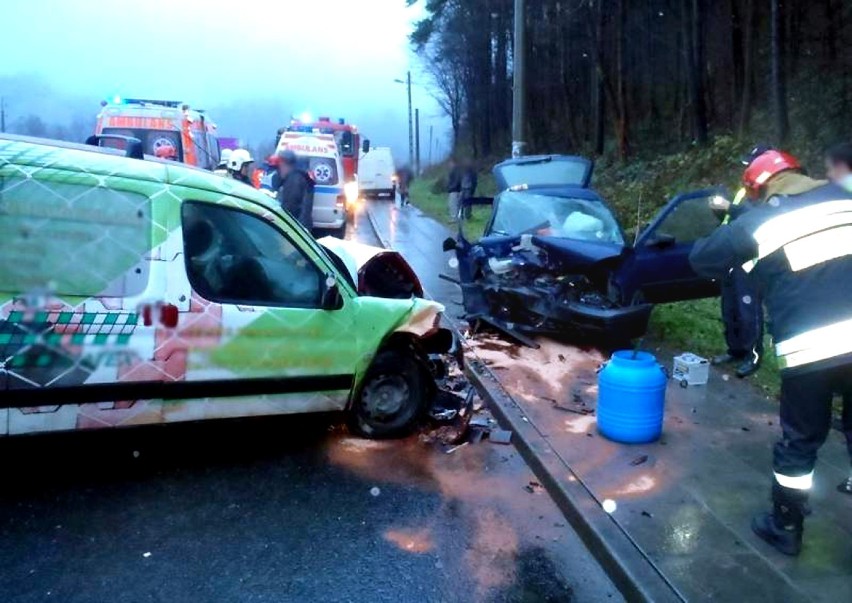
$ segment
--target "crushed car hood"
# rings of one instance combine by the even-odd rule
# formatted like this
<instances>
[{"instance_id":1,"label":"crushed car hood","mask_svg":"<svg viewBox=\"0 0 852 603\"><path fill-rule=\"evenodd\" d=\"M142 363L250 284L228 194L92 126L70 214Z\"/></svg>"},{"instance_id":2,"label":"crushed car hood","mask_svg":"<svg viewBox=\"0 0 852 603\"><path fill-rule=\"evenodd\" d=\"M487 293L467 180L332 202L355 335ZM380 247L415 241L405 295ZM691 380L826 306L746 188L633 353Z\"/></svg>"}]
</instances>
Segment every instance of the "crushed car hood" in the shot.
<instances>
[{"instance_id":1,"label":"crushed car hood","mask_svg":"<svg viewBox=\"0 0 852 603\"><path fill-rule=\"evenodd\" d=\"M532 236L532 243L546 250L552 254L556 254L563 263L570 268L578 268L600 264L614 265L619 262L624 252L624 246L611 243L603 243L570 239L560 237L538 236Z\"/></svg>"},{"instance_id":2,"label":"crushed car hood","mask_svg":"<svg viewBox=\"0 0 852 603\"><path fill-rule=\"evenodd\" d=\"M356 242L328 236L317 240L321 245L341 261L360 295L402 299L413 297L423 297L423 290L421 282L405 259L397 252Z\"/></svg>"}]
</instances>

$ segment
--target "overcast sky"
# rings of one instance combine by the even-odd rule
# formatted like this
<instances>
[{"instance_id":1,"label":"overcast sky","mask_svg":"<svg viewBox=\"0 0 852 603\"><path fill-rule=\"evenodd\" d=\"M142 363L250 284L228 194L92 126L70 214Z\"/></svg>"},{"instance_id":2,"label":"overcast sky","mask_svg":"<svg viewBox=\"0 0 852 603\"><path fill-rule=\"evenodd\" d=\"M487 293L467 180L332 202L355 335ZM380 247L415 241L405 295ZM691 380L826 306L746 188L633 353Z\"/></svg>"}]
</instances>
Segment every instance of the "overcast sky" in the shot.
<instances>
[{"instance_id":1,"label":"overcast sky","mask_svg":"<svg viewBox=\"0 0 852 603\"><path fill-rule=\"evenodd\" d=\"M46 97L74 98L74 106L91 104L92 115L97 113L99 100L116 96L181 100L208 110L223 135L246 137L257 144L258 138L270 136L294 114L326 115L356 123L375 146L392 146L400 163L407 160L408 138L406 88L393 82L411 68L415 82L424 80L407 38L415 21L423 16L422 0L410 8L402 0L57 0L8 0L0 26L0 91L8 99L10 118L54 101ZM421 155L426 163L429 126L434 125L436 140L446 143L448 124L426 91L414 85L414 103L421 108ZM35 76L42 87L34 92L28 86Z\"/></svg>"}]
</instances>

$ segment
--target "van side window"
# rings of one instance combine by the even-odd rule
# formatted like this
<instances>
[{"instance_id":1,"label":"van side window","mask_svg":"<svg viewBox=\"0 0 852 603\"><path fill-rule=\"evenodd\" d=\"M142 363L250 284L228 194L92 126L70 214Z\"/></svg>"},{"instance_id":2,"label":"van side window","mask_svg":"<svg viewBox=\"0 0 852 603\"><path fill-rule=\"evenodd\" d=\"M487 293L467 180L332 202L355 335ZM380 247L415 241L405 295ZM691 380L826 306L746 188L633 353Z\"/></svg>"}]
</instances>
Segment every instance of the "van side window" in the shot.
<instances>
[{"instance_id":1,"label":"van side window","mask_svg":"<svg viewBox=\"0 0 852 603\"><path fill-rule=\"evenodd\" d=\"M185 202L182 206L182 223L186 269L192 287L199 295L213 302L250 305L319 308L321 303L323 275L316 265L280 231L267 221L244 211L207 203Z\"/></svg>"},{"instance_id":2,"label":"van side window","mask_svg":"<svg viewBox=\"0 0 852 603\"><path fill-rule=\"evenodd\" d=\"M42 291L57 295L92 297L126 297L142 294L148 283L150 263L148 258L151 247L151 202L145 195L87 184L73 184L52 179L26 178L11 176L0 180L0 254L4 266L0 273L0 291L15 292ZM68 174L83 181L81 174Z\"/></svg>"}]
</instances>

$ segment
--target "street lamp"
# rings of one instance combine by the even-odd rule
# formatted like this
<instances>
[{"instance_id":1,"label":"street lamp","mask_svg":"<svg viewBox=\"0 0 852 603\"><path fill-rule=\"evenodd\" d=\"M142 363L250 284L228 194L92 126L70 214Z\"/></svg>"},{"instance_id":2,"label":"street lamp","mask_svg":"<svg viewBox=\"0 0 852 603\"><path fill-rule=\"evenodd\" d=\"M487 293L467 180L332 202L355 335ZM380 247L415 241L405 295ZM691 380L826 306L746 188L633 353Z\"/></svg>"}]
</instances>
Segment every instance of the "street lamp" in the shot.
<instances>
[{"instance_id":1,"label":"street lamp","mask_svg":"<svg viewBox=\"0 0 852 603\"><path fill-rule=\"evenodd\" d=\"M398 78L393 80L396 83L407 85L408 110L408 121L409 143L409 166L414 165L414 130L413 119L412 102L411 79L411 74L409 70L405 81Z\"/></svg>"}]
</instances>

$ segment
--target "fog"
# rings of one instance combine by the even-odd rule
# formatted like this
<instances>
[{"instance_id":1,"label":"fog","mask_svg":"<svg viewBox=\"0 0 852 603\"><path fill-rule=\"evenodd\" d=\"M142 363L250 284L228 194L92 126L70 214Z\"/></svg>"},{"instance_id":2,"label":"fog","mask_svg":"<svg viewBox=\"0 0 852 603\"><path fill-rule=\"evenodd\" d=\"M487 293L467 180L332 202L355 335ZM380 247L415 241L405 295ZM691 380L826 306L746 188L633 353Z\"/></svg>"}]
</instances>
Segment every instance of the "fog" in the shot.
<instances>
[{"instance_id":1,"label":"fog","mask_svg":"<svg viewBox=\"0 0 852 603\"><path fill-rule=\"evenodd\" d=\"M92 125L101 100L116 96L176 100L207 110L222 135L238 137L252 145L266 144L290 117L306 112L354 122L374 146L391 146L399 164L409 158L406 86L393 82L412 70L416 85L425 82L407 39L414 22L423 15L422 0L410 8L404 0L205 0L80 0L8 0L0 28L0 96L5 97L7 129L14 130L33 114L65 136L74 137ZM421 152L423 164L429 156L429 127L435 129L435 157L446 150L449 125L424 86L414 85L412 93L421 114Z\"/></svg>"}]
</instances>

